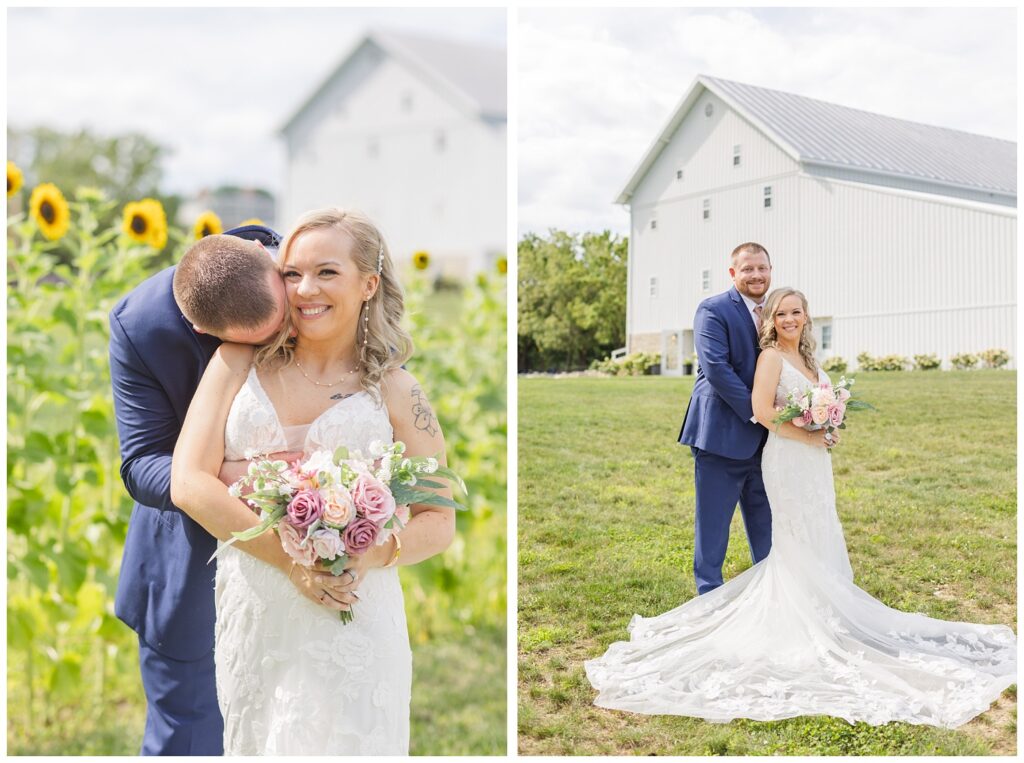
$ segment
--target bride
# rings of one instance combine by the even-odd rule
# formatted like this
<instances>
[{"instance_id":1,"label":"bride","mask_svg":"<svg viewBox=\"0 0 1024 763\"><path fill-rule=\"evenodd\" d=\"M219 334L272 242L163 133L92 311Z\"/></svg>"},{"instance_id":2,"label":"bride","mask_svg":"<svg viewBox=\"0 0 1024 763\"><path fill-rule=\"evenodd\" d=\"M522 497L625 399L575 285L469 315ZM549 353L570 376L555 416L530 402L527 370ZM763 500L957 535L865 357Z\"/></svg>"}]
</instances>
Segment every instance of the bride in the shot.
<instances>
[{"instance_id":1,"label":"bride","mask_svg":"<svg viewBox=\"0 0 1024 763\"><path fill-rule=\"evenodd\" d=\"M771 432L762 457L763 478L772 511L772 544L769 556L729 582L670 611L652 618L634 617L630 624L630 641L614 643L602 657L586 662L587 677L599 692L595 705L641 713L691 716L719 722L740 718L768 721L804 715L829 715L876 725L896 721L954 728L983 712L1015 680L1016 638L1010 627L947 622L889 608L856 586L837 514L830 456L824 436L786 423L778 427L772 420L792 389L803 390L830 380L817 366L805 296L793 289L778 289L766 301L752 399L755 416Z\"/></svg>"},{"instance_id":2,"label":"bride","mask_svg":"<svg viewBox=\"0 0 1024 763\"><path fill-rule=\"evenodd\" d=\"M445 452L443 434L416 379L401 367L412 353L412 340L399 324L403 311L403 294L380 231L362 214L327 208L304 215L281 246L279 264L288 296L291 331L286 327L274 343L255 352L248 346L225 344L218 349L194 396L174 453L172 485L177 505L237 510L218 476L222 461L242 460L256 454L347 448L368 454L372 441L404 441L407 455L436 456ZM443 551L454 537L453 510L429 505L414 505L405 528L351 562L337 578L285 562L279 569L242 550L243 542L222 550L217 562L215 663L218 700L225 724L224 754L387 754L408 755L411 678L411 654L397 565L412 565ZM295 585L303 575L306 589L316 578L322 606L297 593ZM353 622L343 625L337 611L352 608ZM278 543L272 533L247 543Z\"/></svg>"}]
</instances>

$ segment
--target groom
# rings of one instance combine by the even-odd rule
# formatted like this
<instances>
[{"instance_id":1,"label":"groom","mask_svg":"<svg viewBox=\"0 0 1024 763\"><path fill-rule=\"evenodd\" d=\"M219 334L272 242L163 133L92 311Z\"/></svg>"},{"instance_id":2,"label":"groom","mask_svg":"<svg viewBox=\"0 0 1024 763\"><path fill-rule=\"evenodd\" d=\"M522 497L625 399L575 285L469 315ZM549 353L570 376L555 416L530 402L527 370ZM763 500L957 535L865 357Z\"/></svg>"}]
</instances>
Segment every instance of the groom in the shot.
<instances>
[{"instance_id":1,"label":"groom","mask_svg":"<svg viewBox=\"0 0 1024 763\"><path fill-rule=\"evenodd\" d=\"M121 476L134 504L126 537L115 604L116 615L138 634L141 674L147 701L147 717L141 755L222 755L223 726L214 684L214 564L207 563L216 548L215 530L220 538L257 523L253 515L240 506L238 517L218 517L216 528L205 517L203 526L172 504L170 497L171 457L188 407L208 362L221 341L260 344L277 334L288 315L284 284L267 249L279 246L280 236L267 227L251 225L201 239L186 252L180 263L151 276L121 300L110 313L110 368L122 461ZM244 549L273 565L289 569L290 561L278 543L257 543ZM294 584L313 601L322 595L329 582L317 574L306 578L296 574Z\"/></svg>"},{"instance_id":2,"label":"groom","mask_svg":"<svg viewBox=\"0 0 1024 763\"><path fill-rule=\"evenodd\" d=\"M734 285L729 291L706 299L698 307L694 320L694 341L700 365L678 441L690 446L694 457L696 498L694 570L698 594L704 594L723 584L722 567L726 553L732 516L739 502L754 563L766 558L771 548L771 513L761 474L761 455L768 433L753 417L751 394L759 349L758 336L764 299L771 283L771 262L767 251L759 243L747 242L732 251L729 273Z\"/></svg>"}]
</instances>

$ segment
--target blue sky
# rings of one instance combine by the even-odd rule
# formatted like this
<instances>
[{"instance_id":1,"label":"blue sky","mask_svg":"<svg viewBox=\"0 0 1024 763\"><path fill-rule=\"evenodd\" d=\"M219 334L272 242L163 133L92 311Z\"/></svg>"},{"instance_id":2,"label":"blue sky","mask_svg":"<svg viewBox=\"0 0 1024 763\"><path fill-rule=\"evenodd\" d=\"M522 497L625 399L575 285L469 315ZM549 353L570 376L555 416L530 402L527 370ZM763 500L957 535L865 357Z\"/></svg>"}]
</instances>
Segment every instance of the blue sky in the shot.
<instances>
[{"instance_id":1,"label":"blue sky","mask_svg":"<svg viewBox=\"0 0 1024 763\"><path fill-rule=\"evenodd\" d=\"M628 231L628 213L612 202L694 78L700 73L794 93L896 117L1016 140L1016 11L1012 9L670 8L640 9L602 8L561 10L525 9L519 10L519 148L519 232L544 232L548 229Z\"/></svg>"},{"instance_id":2,"label":"blue sky","mask_svg":"<svg viewBox=\"0 0 1024 763\"><path fill-rule=\"evenodd\" d=\"M139 129L173 150L165 165L165 189L188 194L202 187L230 183L280 190L284 174L284 147L276 132L371 27L480 42L505 47L506 15L504 8L466 9L281 8L34 8L7 10L8 123L18 128L42 124L68 129L87 127L109 134Z\"/></svg>"}]
</instances>

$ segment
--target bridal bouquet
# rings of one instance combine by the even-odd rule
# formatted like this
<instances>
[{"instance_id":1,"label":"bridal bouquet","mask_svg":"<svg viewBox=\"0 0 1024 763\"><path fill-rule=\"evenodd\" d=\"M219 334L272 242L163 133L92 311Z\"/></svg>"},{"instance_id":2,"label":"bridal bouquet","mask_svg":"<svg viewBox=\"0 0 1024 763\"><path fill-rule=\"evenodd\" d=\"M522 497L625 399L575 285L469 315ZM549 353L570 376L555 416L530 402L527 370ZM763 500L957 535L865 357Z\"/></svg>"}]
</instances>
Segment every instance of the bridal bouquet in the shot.
<instances>
[{"instance_id":1,"label":"bridal bouquet","mask_svg":"<svg viewBox=\"0 0 1024 763\"><path fill-rule=\"evenodd\" d=\"M826 429L826 440L830 442L832 433L837 430L846 428L845 417L848 410L874 410L874 406L853 396L851 389L855 380L843 376L836 385L822 383L805 391L794 388L787 397L787 404L783 407L777 408L778 414L773 422L780 425L790 420L796 426L812 430Z\"/></svg>"},{"instance_id":2,"label":"bridal bouquet","mask_svg":"<svg viewBox=\"0 0 1024 763\"><path fill-rule=\"evenodd\" d=\"M258 526L234 535L218 552L235 541L251 540L269 530L276 530L285 551L300 565L310 568L319 562L335 575L342 574L350 556L364 553L374 545L382 545L409 521L409 504L433 504L461 510L465 507L428 489L444 487L438 479L445 479L467 490L461 478L434 458L404 456L405 445L400 441L391 445L375 442L370 445L370 458L342 447L334 451L319 450L293 463L260 459L250 463L247 475L229 487L229 493L244 500L261 515L262 521ZM342 622L351 622L351 611L342 611Z\"/></svg>"}]
</instances>

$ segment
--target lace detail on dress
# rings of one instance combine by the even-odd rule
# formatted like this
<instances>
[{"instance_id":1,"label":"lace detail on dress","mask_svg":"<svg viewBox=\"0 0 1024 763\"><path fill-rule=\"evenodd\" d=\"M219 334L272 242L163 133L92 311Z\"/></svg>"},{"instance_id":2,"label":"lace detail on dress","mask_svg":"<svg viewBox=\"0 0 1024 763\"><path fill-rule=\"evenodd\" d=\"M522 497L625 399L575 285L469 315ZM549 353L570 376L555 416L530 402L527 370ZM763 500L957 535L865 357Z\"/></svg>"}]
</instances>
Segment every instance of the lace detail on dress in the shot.
<instances>
[{"instance_id":1,"label":"lace detail on dress","mask_svg":"<svg viewBox=\"0 0 1024 763\"><path fill-rule=\"evenodd\" d=\"M396 569L370 570L361 586L352 624L342 625L336 614L309 601L276 569L235 548L225 549L218 561L216 588L217 611L215 653L218 698L225 723L225 755L408 754L411 660L402 594ZM371 441L393 442L393 432L386 410L363 393L341 400L310 424L305 440L305 450L346 448L368 452ZM266 453L286 449L285 435L277 416L253 370L232 404L226 425L226 458L243 458L247 451Z\"/></svg>"},{"instance_id":2,"label":"lace detail on dress","mask_svg":"<svg viewBox=\"0 0 1024 763\"><path fill-rule=\"evenodd\" d=\"M772 511L772 549L769 556L724 585L652 619L635 616L629 625L630 641L613 643L602 657L586 662L586 674L599 693L595 705L641 713L685 715L723 722L739 717L765 721L804 715L829 715L876 725L896 721L955 728L982 712L1016 679L1016 636L1005 626L947 622L888 608L855 586L842 531L836 512L831 457L825 449L770 434L762 455L762 475ZM793 388L805 390L814 384L784 360L776 396L783 402Z\"/></svg>"}]
</instances>

